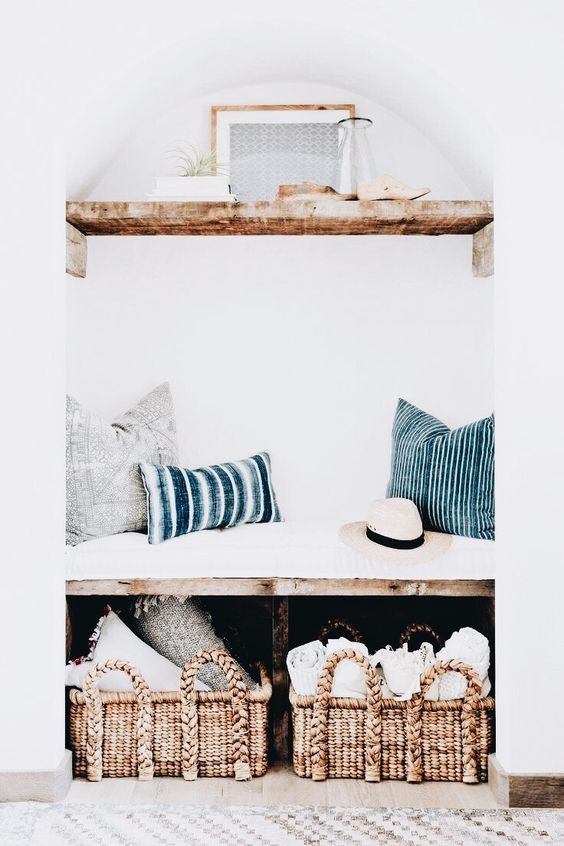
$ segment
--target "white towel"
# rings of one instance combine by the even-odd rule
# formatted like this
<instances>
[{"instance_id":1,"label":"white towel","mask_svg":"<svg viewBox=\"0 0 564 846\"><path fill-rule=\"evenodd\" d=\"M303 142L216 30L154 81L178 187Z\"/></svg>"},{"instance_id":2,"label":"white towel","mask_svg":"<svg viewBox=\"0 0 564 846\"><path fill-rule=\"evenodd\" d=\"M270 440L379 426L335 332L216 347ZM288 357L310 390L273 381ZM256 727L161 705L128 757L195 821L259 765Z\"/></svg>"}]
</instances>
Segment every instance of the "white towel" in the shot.
<instances>
[{"instance_id":1,"label":"white towel","mask_svg":"<svg viewBox=\"0 0 564 846\"><path fill-rule=\"evenodd\" d=\"M456 632L445 642L445 646L437 653L436 658L441 661L457 660L467 664L477 672L482 682L482 697L486 697L492 689L488 674L490 662L490 649L488 639L482 634L470 627L465 627ZM467 688L467 682L464 676L457 672L452 671L444 674L438 679L438 698L442 700L464 698ZM431 687L435 687L436 681Z\"/></svg>"},{"instance_id":2,"label":"white towel","mask_svg":"<svg viewBox=\"0 0 564 846\"><path fill-rule=\"evenodd\" d=\"M382 699L395 699L397 698L393 692L392 692L387 684L382 667L377 665L377 663L375 655L373 655L368 657L371 664L375 669L377 675L380 680L381 691Z\"/></svg>"},{"instance_id":3,"label":"white towel","mask_svg":"<svg viewBox=\"0 0 564 846\"><path fill-rule=\"evenodd\" d=\"M457 672L452 671L444 674L437 680L434 681L429 690L430 694L437 684L436 690L439 692L433 697L426 696L427 699L432 698L443 700L456 699L464 698L467 690L467 682L464 676ZM482 681L481 698L485 698L491 692L491 682L488 675Z\"/></svg>"},{"instance_id":4,"label":"white towel","mask_svg":"<svg viewBox=\"0 0 564 846\"><path fill-rule=\"evenodd\" d=\"M326 650L321 641L317 640L297 647L289 651L287 658L287 666L293 687L297 694L309 696L315 695L319 673L324 665L326 658Z\"/></svg>"},{"instance_id":5,"label":"white towel","mask_svg":"<svg viewBox=\"0 0 564 846\"><path fill-rule=\"evenodd\" d=\"M390 646L377 651L371 659L371 663L381 665L386 686L382 691L384 698L393 698L399 701L407 701L416 693L420 692L420 676L424 669L434 663L434 654L432 645L424 642L419 649L413 652L409 652L407 643L395 651Z\"/></svg>"},{"instance_id":6,"label":"white towel","mask_svg":"<svg viewBox=\"0 0 564 846\"><path fill-rule=\"evenodd\" d=\"M332 690L332 697L345 697L358 698L366 696L366 683L365 670L354 662L348 659L344 659L337 665L334 676ZM335 652L347 649L351 649L361 655L368 657L368 648L363 644L354 642L342 637L337 639L329 639L326 651L327 656Z\"/></svg>"}]
</instances>

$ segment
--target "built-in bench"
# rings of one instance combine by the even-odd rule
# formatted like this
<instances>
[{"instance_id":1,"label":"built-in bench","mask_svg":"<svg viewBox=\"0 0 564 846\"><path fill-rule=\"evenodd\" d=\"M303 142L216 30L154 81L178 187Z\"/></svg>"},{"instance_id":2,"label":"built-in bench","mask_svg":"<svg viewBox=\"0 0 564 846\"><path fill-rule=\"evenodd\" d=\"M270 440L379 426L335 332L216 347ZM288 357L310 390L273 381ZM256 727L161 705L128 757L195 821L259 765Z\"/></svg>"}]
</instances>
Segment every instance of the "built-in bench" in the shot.
<instances>
[{"instance_id":1,"label":"built-in bench","mask_svg":"<svg viewBox=\"0 0 564 846\"><path fill-rule=\"evenodd\" d=\"M494 564L494 542L455 537L447 553L433 561L419 564L375 563L340 542L334 524L285 522L281 523L244 525L231 529L199 532L172 539L158 545L149 545L145 534L129 533L93 540L67 549L66 588L68 596L119 596L152 594L218 596L259 596L271 598L274 744L274 750L278 757L286 757L288 730L286 655L289 647L289 603L292 597L383 597L479 597L484 600L491 622L489 629L493 633Z\"/></svg>"}]
</instances>

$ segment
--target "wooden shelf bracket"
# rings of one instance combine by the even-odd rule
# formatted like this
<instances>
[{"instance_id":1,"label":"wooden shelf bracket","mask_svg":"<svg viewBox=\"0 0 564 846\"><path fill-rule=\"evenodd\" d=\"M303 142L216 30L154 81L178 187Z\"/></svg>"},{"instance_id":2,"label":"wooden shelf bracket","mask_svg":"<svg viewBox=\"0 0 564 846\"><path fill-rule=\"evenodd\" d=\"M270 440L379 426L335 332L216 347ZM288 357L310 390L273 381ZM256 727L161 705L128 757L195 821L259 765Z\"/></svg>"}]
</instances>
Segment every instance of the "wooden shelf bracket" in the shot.
<instances>
[{"instance_id":1,"label":"wooden shelf bracket","mask_svg":"<svg viewBox=\"0 0 564 846\"><path fill-rule=\"evenodd\" d=\"M473 234L473 246L472 263L473 275L476 277L488 277L494 274L494 224L492 222Z\"/></svg>"},{"instance_id":2,"label":"wooden shelf bracket","mask_svg":"<svg viewBox=\"0 0 564 846\"><path fill-rule=\"evenodd\" d=\"M87 252L87 238L82 232L67 221L66 226L66 272L75 277L82 278L86 278Z\"/></svg>"}]
</instances>

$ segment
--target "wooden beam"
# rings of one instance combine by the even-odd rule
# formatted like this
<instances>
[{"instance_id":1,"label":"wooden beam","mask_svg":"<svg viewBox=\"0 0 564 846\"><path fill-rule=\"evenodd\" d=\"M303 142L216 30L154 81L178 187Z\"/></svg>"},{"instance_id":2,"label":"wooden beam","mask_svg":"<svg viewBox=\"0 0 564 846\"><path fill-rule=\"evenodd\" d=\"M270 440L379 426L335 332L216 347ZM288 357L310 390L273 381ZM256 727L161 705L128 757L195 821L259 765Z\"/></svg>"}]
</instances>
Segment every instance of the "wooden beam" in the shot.
<instances>
[{"instance_id":1,"label":"wooden beam","mask_svg":"<svg viewBox=\"0 0 564 846\"><path fill-rule=\"evenodd\" d=\"M82 278L86 278L87 250L87 240L83 232L76 228L67 221L66 226L66 272L75 277Z\"/></svg>"},{"instance_id":2,"label":"wooden beam","mask_svg":"<svg viewBox=\"0 0 564 846\"><path fill-rule=\"evenodd\" d=\"M309 199L292 202L285 201L241 203L205 202L67 202L67 221L86 235L368 235L421 235L472 234L486 227L493 219L493 204L486 201L428 201L424 200L354 201L345 202L328 199Z\"/></svg>"},{"instance_id":3,"label":"wooden beam","mask_svg":"<svg viewBox=\"0 0 564 846\"><path fill-rule=\"evenodd\" d=\"M271 703L273 741L272 746L275 758L279 760L289 760L289 702L288 698L289 682L286 660L289 649L289 598L274 596L272 600L272 677L273 691Z\"/></svg>"},{"instance_id":4,"label":"wooden beam","mask_svg":"<svg viewBox=\"0 0 564 846\"><path fill-rule=\"evenodd\" d=\"M66 653L65 662L68 661L71 656L72 646L73 631L72 626L72 619L70 613L68 599L66 602L66 620L65 637Z\"/></svg>"},{"instance_id":5,"label":"wooden beam","mask_svg":"<svg viewBox=\"0 0 564 846\"><path fill-rule=\"evenodd\" d=\"M564 808L564 773L558 774L509 774L504 771L495 755L490 755L488 763L488 782L497 801L502 806L511 807Z\"/></svg>"},{"instance_id":6,"label":"wooden beam","mask_svg":"<svg viewBox=\"0 0 564 846\"><path fill-rule=\"evenodd\" d=\"M329 596L475 596L494 597L494 580L406 580L330 578L268 578L262 579L240 578L203 578L108 579L92 580L67 580L66 585L66 595L200 595Z\"/></svg>"},{"instance_id":7,"label":"wooden beam","mask_svg":"<svg viewBox=\"0 0 564 846\"><path fill-rule=\"evenodd\" d=\"M474 277L488 277L494 274L494 224L492 222L473 234L473 242L472 268Z\"/></svg>"}]
</instances>

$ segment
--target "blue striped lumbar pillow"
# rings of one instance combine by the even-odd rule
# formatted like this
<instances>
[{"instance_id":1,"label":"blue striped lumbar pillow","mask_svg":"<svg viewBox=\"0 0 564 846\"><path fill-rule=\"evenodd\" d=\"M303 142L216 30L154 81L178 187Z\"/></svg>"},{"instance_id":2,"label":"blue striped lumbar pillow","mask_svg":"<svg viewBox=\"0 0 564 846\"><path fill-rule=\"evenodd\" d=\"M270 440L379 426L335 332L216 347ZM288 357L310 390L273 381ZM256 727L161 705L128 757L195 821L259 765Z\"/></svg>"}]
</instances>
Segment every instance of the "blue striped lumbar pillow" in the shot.
<instances>
[{"instance_id":1,"label":"blue striped lumbar pillow","mask_svg":"<svg viewBox=\"0 0 564 846\"><path fill-rule=\"evenodd\" d=\"M424 528L482 539L493 539L495 535L494 490L494 416L451 430L442 422L400 398L397 408L393 429L393 443L391 476L387 491L387 497L403 497L413 500L420 510Z\"/></svg>"},{"instance_id":2,"label":"blue striped lumbar pillow","mask_svg":"<svg viewBox=\"0 0 564 846\"><path fill-rule=\"evenodd\" d=\"M140 463L140 469L147 495L148 527L148 540L152 545L173 537L204 529L225 528L243 523L280 522L281 518L272 484L270 457L266 451L244 460L191 470L157 464Z\"/></svg>"}]
</instances>

